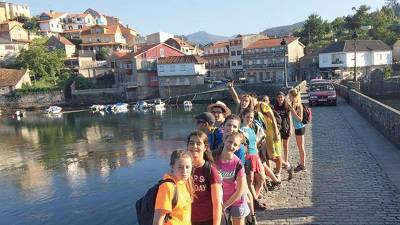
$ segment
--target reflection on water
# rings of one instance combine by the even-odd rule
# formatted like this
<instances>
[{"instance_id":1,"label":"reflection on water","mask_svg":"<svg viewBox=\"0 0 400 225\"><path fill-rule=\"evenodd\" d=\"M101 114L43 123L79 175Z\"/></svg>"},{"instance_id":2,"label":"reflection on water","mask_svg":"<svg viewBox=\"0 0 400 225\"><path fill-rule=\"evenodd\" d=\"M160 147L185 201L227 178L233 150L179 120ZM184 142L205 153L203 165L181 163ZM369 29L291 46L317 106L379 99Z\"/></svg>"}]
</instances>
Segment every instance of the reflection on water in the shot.
<instances>
[{"instance_id":1,"label":"reflection on water","mask_svg":"<svg viewBox=\"0 0 400 225\"><path fill-rule=\"evenodd\" d=\"M142 195L147 188L160 178L168 168L168 161L171 151L177 148L184 148L186 135L194 128L193 116L205 109L205 105L199 105L190 110L168 108L164 111L140 113L132 112L117 114L90 114L86 112L66 113L61 116L53 117L32 113L18 121L0 116L0 217L3 224L135 224L136 218L133 205L136 199Z\"/></svg>"}]
</instances>

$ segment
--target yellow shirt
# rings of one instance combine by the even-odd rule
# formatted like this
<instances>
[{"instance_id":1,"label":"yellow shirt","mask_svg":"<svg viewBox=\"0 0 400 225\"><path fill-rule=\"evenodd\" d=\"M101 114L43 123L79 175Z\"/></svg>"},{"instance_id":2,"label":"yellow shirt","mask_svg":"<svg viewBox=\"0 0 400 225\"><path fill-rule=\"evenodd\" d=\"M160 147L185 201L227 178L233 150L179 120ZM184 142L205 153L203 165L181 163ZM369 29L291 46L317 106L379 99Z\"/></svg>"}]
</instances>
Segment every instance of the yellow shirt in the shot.
<instances>
[{"instance_id":1,"label":"yellow shirt","mask_svg":"<svg viewBox=\"0 0 400 225\"><path fill-rule=\"evenodd\" d=\"M156 198L155 209L160 209L168 211L170 216L173 217L165 224L170 225L191 225L191 198L185 181L180 181L176 182L172 176L165 174L163 179L167 179L167 178L171 179L175 181L178 194L178 198L177 205L172 209L172 200L174 196L175 188L174 184L170 182L166 182L160 185Z\"/></svg>"}]
</instances>

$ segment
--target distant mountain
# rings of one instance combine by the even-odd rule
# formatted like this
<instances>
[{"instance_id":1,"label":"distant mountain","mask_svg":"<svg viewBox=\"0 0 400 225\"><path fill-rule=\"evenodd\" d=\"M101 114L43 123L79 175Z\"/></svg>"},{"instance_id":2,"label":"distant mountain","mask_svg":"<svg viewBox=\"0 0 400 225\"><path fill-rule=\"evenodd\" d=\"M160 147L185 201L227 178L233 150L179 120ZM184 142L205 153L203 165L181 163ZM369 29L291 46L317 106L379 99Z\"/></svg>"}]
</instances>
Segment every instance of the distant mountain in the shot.
<instances>
[{"instance_id":1,"label":"distant mountain","mask_svg":"<svg viewBox=\"0 0 400 225\"><path fill-rule=\"evenodd\" d=\"M203 44L203 45L208 43L213 42L219 41L226 40L230 39L231 37L220 36L208 33L204 31L199 31L185 36L188 41L197 44Z\"/></svg>"},{"instance_id":2,"label":"distant mountain","mask_svg":"<svg viewBox=\"0 0 400 225\"><path fill-rule=\"evenodd\" d=\"M275 36L280 37L284 36L291 35L297 30L301 28L304 25L305 21L301 21L303 22L296 23L291 25L275 27L267 29L261 32L261 33L265 34L270 37L274 37Z\"/></svg>"}]
</instances>

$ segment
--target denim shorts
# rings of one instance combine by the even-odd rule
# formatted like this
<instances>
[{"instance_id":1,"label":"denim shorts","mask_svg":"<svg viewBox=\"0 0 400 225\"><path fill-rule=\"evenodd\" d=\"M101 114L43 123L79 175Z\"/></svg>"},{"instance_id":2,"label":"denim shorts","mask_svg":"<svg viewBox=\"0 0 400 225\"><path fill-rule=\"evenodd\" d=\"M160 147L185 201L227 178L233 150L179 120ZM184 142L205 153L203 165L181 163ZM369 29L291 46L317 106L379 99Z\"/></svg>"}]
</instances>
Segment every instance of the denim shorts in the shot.
<instances>
[{"instance_id":1,"label":"denim shorts","mask_svg":"<svg viewBox=\"0 0 400 225\"><path fill-rule=\"evenodd\" d=\"M230 207L226 209L226 213L232 217L233 218L243 218L250 214L250 210L248 206L247 202L244 202L240 205L234 206L230 206Z\"/></svg>"}]
</instances>

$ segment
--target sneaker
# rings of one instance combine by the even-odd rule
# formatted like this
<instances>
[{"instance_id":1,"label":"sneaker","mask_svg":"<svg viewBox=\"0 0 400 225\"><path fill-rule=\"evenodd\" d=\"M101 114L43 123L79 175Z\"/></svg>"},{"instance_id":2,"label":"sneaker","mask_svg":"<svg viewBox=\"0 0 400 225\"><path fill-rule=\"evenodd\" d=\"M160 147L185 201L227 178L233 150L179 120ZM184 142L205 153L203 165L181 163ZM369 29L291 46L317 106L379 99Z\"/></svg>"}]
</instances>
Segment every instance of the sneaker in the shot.
<instances>
[{"instance_id":1,"label":"sneaker","mask_svg":"<svg viewBox=\"0 0 400 225\"><path fill-rule=\"evenodd\" d=\"M294 172L295 172L298 173L296 172L306 171L306 169L303 165L299 164L298 165L294 170Z\"/></svg>"},{"instance_id":2,"label":"sneaker","mask_svg":"<svg viewBox=\"0 0 400 225\"><path fill-rule=\"evenodd\" d=\"M274 191L279 189L281 185L281 182L270 182L268 189L270 191Z\"/></svg>"}]
</instances>

